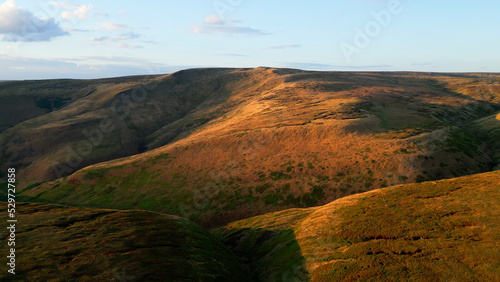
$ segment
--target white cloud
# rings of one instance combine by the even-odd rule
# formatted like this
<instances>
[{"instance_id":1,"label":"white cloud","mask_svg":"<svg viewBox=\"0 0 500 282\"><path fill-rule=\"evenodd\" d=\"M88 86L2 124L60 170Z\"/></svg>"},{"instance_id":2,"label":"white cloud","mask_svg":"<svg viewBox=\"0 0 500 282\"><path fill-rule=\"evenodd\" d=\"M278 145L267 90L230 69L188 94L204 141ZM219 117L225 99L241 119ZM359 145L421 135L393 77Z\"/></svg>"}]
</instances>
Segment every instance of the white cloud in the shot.
<instances>
[{"instance_id":1,"label":"white cloud","mask_svg":"<svg viewBox=\"0 0 500 282\"><path fill-rule=\"evenodd\" d=\"M11 44L10 44L8 45L7 45L5 49L9 51L15 50L15 46Z\"/></svg>"},{"instance_id":2,"label":"white cloud","mask_svg":"<svg viewBox=\"0 0 500 282\"><path fill-rule=\"evenodd\" d=\"M35 41L48 41L59 36L68 35L69 33L63 30L53 18L38 18L35 16L28 10L23 9L17 6L14 0L8 0L0 5L0 34L5 34L3 41L13 42L22 41L26 42Z\"/></svg>"},{"instance_id":3,"label":"white cloud","mask_svg":"<svg viewBox=\"0 0 500 282\"><path fill-rule=\"evenodd\" d=\"M224 19L219 16L214 14L205 18L204 17L203 23L208 24L218 25L222 25L238 23L241 21L237 20Z\"/></svg>"},{"instance_id":4,"label":"white cloud","mask_svg":"<svg viewBox=\"0 0 500 282\"><path fill-rule=\"evenodd\" d=\"M217 15L213 15L206 17L203 22L207 24L224 24L224 20L222 19Z\"/></svg>"},{"instance_id":5,"label":"white cloud","mask_svg":"<svg viewBox=\"0 0 500 282\"><path fill-rule=\"evenodd\" d=\"M119 10L118 13L121 14L126 14L127 12L127 10L125 9L121 10Z\"/></svg>"},{"instance_id":6,"label":"white cloud","mask_svg":"<svg viewBox=\"0 0 500 282\"><path fill-rule=\"evenodd\" d=\"M93 9L93 5L80 5L73 11L65 11L61 14L61 18L68 21L73 19L76 18L83 20L85 20L86 19L89 12Z\"/></svg>"},{"instance_id":7,"label":"white cloud","mask_svg":"<svg viewBox=\"0 0 500 282\"><path fill-rule=\"evenodd\" d=\"M118 24L109 22L100 23L100 25L105 29L109 31L122 30L123 30L129 27L127 26L122 24Z\"/></svg>"}]
</instances>

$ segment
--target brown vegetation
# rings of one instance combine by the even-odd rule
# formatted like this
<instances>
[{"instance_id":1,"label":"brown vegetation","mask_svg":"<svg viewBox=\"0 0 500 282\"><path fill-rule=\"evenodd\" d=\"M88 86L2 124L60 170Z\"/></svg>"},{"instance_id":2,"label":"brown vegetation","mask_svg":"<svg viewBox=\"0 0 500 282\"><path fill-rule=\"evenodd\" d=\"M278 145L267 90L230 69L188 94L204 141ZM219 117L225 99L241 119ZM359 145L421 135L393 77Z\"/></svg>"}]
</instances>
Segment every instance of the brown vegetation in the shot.
<instances>
[{"instance_id":1,"label":"brown vegetation","mask_svg":"<svg viewBox=\"0 0 500 282\"><path fill-rule=\"evenodd\" d=\"M295 207L316 206L344 196L393 185L449 178L487 171L498 164L497 148L487 129L478 132L471 129L475 121L496 114L500 108L496 99L498 92L485 93L486 89L498 89L498 75L455 74L308 72L298 70L259 68L255 69L211 69L189 70L151 79L144 85L157 84L143 102L131 109L129 122L114 117L116 132L105 136L104 140L80 166L137 152L140 139L147 151L137 155L89 166L67 177L40 185L35 184L52 178L50 164L58 160L64 164L66 146L82 140L81 130L105 117L109 111L109 103L130 92L137 84L125 83L103 88L94 94L52 113L53 120L45 116L23 123L3 133L0 140L7 141L4 157L10 157L4 165L12 165L16 159L25 185L32 183L23 193L25 200L64 203L106 208L147 209L188 217L206 226L214 226L261 213ZM68 137L58 138L57 131L67 131ZM37 127L23 129L31 123L46 123ZM12 136L24 137L27 142L18 142ZM480 88L477 93L469 91L474 86Z\"/></svg>"},{"instance_id":2,"label":"brown vegetation","mask_svg":"<svg viewBox=\"0 0 500 282\"><path fill-rule=\"evenodd\" d=\"M497 258L499 252L500 220L499 206L500 198L500 172L492 172L472 176L426 183L401 185L346 197L317 208L287 210L238 221L212 232L238 252L241 257L246 257L261 267L260 277L265 281L270 269L275 277L290 275L288 279L309 277L312 281L399 281L403 280L434 281L456 280L461 281L497 281L500 274L500 269ZM270 247L258 240L266 234L291 239ZM290 267L279 256L286 256L291 253L305 258ZM272 262L265 260L273 256Z\"/></svg>"}]
</instances>

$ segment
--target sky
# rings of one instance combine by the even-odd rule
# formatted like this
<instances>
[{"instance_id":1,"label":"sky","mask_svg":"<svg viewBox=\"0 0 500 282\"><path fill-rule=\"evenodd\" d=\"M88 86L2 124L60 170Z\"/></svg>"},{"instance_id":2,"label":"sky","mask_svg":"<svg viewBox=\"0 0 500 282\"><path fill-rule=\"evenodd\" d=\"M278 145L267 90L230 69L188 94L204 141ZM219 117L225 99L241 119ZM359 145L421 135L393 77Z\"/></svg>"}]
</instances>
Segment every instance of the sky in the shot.
<instances>
[{"instance_id":1,"label":"sky","mask_svg":"<svg viewBox=\"0 0 500 282\"><path fill-rule=\"evenodd\" d=\"M237 0L182 0L104 1L0 0L0 80L71 78L83 79L145 74L164 74L187 68L204 67L255 67L259 66L339 71L415 71L438 72L500 72L500 16L500 0L471 1L391 0L319 0L315 1Z\"/></svg>"}]
</instances>

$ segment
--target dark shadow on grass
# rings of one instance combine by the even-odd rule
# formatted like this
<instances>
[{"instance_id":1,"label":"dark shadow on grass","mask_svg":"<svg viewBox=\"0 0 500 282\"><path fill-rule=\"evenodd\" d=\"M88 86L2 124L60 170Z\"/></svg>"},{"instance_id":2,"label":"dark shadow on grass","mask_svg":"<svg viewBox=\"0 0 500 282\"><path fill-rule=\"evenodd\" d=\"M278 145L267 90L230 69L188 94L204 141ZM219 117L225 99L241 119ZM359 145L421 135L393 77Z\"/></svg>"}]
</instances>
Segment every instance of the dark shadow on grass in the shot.
<instances>
[{"instance_id":1,"label":"dark shadow on grass","mask_svg":"<svg viewBox=\"0 0 500 282\"><path fill-rule=\"evenodd\" d=\"M213 236L194 223L178 217L142 211L124 211L80 208L49 204L38 204L17 202L16 218L21 223L16 226L16 278L20 281L81 281L235 281L242 282L251 281L246 265ZM7 246L8 230L4 229L0 243ZM7 202L0 202L0 208L7 211ZM0 280L4 282L9 274L5 271ZM3 264L7 261L4 256Z\"/></svg>"},{"instance_id":2,"label":"dark shadow on grass","mask_svg":"<svg viewBox=\"0 0 500 282\"><path fill-rule=\"evenodd\" d=\"M252 274L252 280L257 281L309 281L309 274L306 269L306 261L292 229L277 230L244 228L242 229L227 229L222 228L211 231L217 237L248 265Z\"/></svg>"}]
</instances>

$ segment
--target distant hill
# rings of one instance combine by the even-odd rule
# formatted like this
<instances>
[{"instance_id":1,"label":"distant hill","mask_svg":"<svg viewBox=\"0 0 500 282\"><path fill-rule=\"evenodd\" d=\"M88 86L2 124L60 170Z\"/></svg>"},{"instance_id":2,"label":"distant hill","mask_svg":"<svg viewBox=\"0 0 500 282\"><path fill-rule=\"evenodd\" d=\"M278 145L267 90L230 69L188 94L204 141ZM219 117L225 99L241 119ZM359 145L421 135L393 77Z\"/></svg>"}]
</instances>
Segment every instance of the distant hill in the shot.
<instances>
[{"instance_id":1,"label":"distant hill","mask_svg":"<svg viewBox=\"0 0 500 282\"><path fill-rule=\"evenodd\" d=\"M82 81L43 81L31 82L33 90L30 95L47 95L52 99L72 99L45 110L50 112L17 124L0 134L2 170L10 166L17 167L24 200L121 209L144 209L187 217L205 226L216 226L250 216L289 208L321 205L342 197L392 185L450 178L493 170L500 162L500 148L496 132L500 125L496 116L500 110L500 74L450 74L393 72L385 73L363 72L317 72L288 69L257 68L253 69L192 69L161 76ZM13 85L5 96L10 101L22 93L22 85ZM50 96L55 88L61 96Z\"/></svg>"},{"instance_id":2,"label":"distant hill","mask_svg":"<svg viewBox=\"0 0 500 282\"><path fill-rule=\"evenodd\" d=\"M0 133L24 121L58 110L74 101L84 97L95 91L99 87L106 87L125 82L125 81L139 83L148 77L142 76L135 77L125 77L109 79L83 80L72 80L68 79L21 81L0 81Z\"/></svg>"}]
</instances>

